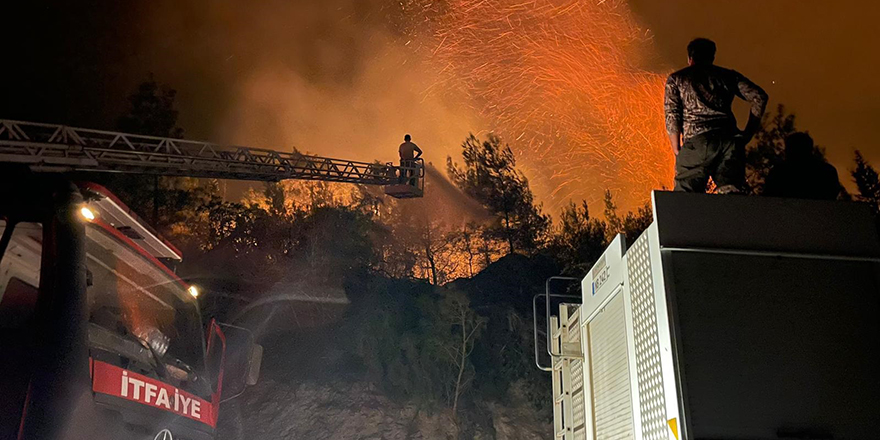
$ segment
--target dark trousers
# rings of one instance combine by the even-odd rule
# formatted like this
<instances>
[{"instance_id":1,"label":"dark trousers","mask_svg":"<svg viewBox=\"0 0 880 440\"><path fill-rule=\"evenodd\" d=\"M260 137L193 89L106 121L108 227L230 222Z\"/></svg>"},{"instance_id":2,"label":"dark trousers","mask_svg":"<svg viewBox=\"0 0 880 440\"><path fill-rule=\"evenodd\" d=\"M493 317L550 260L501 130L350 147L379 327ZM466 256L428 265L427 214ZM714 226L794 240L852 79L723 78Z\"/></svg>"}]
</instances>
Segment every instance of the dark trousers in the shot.
<instances>
[{"instance_id":1,"label":"dark trousers","mask_svg":"<svg viewBox=\"0 0 880 440\"><path fill-rule=\"evenodd\" d=\"M401 159L400 164L401 169L400 170L399 183L402 184L415 185L415 179L413 178L415 174L414 168L417 162L413 159Z\"/></svg>"},{"instance_id":2,"label":"dark trousers","mask_svg":"<svg viewBox=\"0 0 880 440\"><path fill-rule=\"evenodd\" d=\"M735 192L743 190L745 177L744 147L739 141L734 130L716 130L700 134L687 139L676 158L675 191L704 193L710 176L720 192Z\"/></svg>"}]
</instances>

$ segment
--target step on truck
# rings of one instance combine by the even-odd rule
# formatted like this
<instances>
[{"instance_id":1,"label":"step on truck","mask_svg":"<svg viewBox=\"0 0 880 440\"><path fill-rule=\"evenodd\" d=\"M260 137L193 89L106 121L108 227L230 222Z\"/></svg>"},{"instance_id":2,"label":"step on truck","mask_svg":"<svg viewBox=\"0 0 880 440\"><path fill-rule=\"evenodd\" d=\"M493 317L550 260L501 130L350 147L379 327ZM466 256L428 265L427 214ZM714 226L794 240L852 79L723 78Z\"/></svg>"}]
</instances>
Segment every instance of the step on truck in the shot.
<instances>
[{"instance_id":1,"label":"step on truck","mask_svg":"<svg viewBox=\"0 0 880 440\"><path fill-rule=\"evenodd\" d=\"M583 279L558 277L548 280L546 293L535 297L535 362L540 369L551 373L555 439L573 440L816 439L880 439L880 242L874 217L866 206L854 203L661 192L652 193L654 222L630 245L618 235ZM539 337L538 318L546 321L545 338Z\"/></svg>"},{"instance_id":2,"label":"step on truck","mask_svg":"<svg viewBox=\"0 0 880 440\"><path fill-rule=\"evenodd\" d=\"M164 240L105 188L89 183L74 185L44 176L35 180L18 179L21 197L5 198L0 210L0 342L3 368L0 377L0 439L213 439L223 403L256 382L263 350L248 330L211 321L203 327L197 301L198 287L184 282L167 265L182 260L181 252Z\"/></svg>"}]
</instances>

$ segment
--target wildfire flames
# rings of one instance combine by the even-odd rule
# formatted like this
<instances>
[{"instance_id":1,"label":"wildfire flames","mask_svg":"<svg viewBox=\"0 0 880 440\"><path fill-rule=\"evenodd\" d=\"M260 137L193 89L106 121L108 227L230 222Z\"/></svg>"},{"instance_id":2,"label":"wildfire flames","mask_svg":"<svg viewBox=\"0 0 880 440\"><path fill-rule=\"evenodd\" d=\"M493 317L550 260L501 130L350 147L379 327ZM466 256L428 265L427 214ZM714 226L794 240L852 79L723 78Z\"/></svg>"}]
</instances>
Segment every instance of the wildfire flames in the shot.
<instances>
[{"instance_id":1,"label":"wildfire flames","mask_svg":"<svg viewBox=\"0 0 880 440\"><path fill-rule=\"evenodd\" d=\"M647 200L649 190L670 184L672 175L672 157L666 144L662 110L663 76L639 68L651 49L650 37L636 23L626 2L622 0L450 0L442 4L428 0L413 0L409 8L421 8L422 26L428 26L430 43L422 45L442 73L443 86L462 87L471 97L475 110L517 150L537 192L553 212L569 200L585 199L595 205L605 188L612 190L622 207L630 208Z\"/></svg>"}]
</instances>

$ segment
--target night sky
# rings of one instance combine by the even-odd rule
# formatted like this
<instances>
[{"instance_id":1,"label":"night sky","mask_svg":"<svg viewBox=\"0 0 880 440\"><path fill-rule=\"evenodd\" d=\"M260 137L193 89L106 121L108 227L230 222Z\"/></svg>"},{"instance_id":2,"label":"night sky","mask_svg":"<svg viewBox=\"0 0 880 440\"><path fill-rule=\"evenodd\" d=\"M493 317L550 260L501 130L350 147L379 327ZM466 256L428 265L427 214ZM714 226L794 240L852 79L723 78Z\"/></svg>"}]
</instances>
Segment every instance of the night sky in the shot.
<instances>
[{"instance_id":1,"label":"night sky","mask_svg":"<svg viewBox=\"0 0 880 440\"><path fill-rule=\"evenodd\" d=\"M441 165L468 131L486 131L479 118L470 114L453 93L426 99L431 69L416 51L408 52L411 30L406 30L406 13L384 0L264 1L157 0L153 1L56 1L16 2L5 6L0 36L4 42L0 75L0 118L53 122L109 129L124 110L126 95L150 73L179 91L180 123L190 138L264 146L295 144L313 153L365 160L391 160L402 132L412 131L439 147L427 150L427 158ZM862 150L875 165L880 165L880 147L875 128L880 117L880 82L876 78L880 61L880 39L876 30L880 1L759 0L713 1L679 0L631 0L631 6L640 25L653 36L653 55L644 68L662 75L685 64L685 44L696 35L712 38L718 43L718 64L741 71L771 93L770 109L781 103L797 114L799 128L809 130L847 181L854 148ZM393 76L395 88L387 91L380 78Z\"/></svg>"},{"instance_id":2,"label":"night sky","mask_svg":"<svg viewBox=\"0 0 880 440\"><path fill-rule=\"evenodd\" d=\"M880 67L880 35L877 31L880 3L868 0L836 1L802 0L736 0L704 1L682 0L632 0L635 10L646 26L654 33L656 46L663 60L675 66L683 66L686 60L685 46L693 36L704 36L714 39L718 46L717 64L736 69L766 89L770 95L770 110L781 102L797 115L798 127L811 133L819 145L826 147L829 158L838 168L842 180L849 178L844 171L852 168L853 150L860 149L876 165L880 165L880 139L878 133L880 114L880 82L877 78Z\"/></svg>"}]
</instances>

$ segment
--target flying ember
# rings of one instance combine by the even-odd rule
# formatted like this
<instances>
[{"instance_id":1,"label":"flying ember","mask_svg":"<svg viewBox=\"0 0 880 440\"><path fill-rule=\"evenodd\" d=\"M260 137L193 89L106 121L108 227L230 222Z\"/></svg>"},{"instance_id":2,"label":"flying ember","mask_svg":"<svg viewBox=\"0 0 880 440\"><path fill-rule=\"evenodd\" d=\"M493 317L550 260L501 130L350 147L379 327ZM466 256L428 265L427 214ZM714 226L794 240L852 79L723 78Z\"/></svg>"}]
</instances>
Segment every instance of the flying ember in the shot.
<instances>
[{"instance_id":1,"label":"flying ember","mask_svg":"<svg viewBox=\"0 0 880 440\"><path fill-rule=\"evenodd\" d=\"M649 189L670 186L673 157L666 144L662 112L663 76L640 67L649 57L652 44L649 34L637 24L627 3L622 0L587 1L575 0L451 0L443 4L426 0L416 0L424 12L434 46L425 45L448 87L464 88L473 100L474 109L517 151L537 193L553 213L567 201L585 199L595 205L604 189L610 189L625 210L646 201Z\"/></svg>"}]
</instances>

